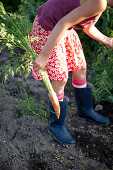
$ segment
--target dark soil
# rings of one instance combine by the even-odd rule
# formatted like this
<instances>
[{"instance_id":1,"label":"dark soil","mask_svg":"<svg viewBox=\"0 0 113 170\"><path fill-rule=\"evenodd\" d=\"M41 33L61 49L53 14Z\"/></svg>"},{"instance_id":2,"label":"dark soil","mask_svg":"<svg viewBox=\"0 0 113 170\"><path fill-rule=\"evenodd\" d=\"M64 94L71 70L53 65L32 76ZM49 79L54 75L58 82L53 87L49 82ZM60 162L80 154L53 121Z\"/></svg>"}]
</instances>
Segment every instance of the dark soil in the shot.
<instances>
[{"instance_id":1,"label":"dark soil","mask_svg":"<svg viewBox=\"0 0 113 170\"><path fill-rule=\"evenodd\" d=\"M48 109L49 101L47 97L48 93L42 81L36 81L31 75L25 80L23 75L14 77L9 79L9 81L5 84L0 83L0 170L61 170L59 169L68 170L113 170L113 104L107 103L101 103L103 109L98 113L109 117L112 123L108 126L100 126L92 122L88 122L80 120L77 116L76 112L76 108L73 91L73 88L71 84L71 73L70 73L68 82L65 89L65 95L70 98L69 107L66 119L66 125L68 129L76 141L76 145L71 147L65 147L55 141L52 136L48 135L48 129L47 125L43 122L41 118L37 116L26 115L22 115L19 102L19 99L23 98L24 93L23 88L27 91L28 95L35 97L37 103L37 107L39 107L40 101L43 100L45 101L44 109ZM0 63L3 64L8 58L9 53L6 49L0 55Z\"/></svg>"}]
</instances>

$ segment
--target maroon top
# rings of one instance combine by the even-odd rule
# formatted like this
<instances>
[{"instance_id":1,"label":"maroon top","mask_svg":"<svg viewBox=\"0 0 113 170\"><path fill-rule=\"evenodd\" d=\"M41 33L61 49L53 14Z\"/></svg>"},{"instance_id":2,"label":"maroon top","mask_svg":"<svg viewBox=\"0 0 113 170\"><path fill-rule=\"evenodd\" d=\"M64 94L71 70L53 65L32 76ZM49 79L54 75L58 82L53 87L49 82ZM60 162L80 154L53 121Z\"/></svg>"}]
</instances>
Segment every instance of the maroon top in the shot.
<instances>
[{"instance_id":1,"label":"maroon top","mask_svg":"<svg viewBox=\"0 0 113 170\"><path fill-rule=\"evenodd\" d=\"M41 25L45 30L50 31L51 31L59 20L74 9L78 7L79 5L80 7L80 0L49 0L41 6L36 10L39 17L39 19L38 20ZM89 18L85 20L74 26L72 26L76 29L81 29L85 28L95 21L96 20L96 16Z\"/></svg>"}]
</instances>

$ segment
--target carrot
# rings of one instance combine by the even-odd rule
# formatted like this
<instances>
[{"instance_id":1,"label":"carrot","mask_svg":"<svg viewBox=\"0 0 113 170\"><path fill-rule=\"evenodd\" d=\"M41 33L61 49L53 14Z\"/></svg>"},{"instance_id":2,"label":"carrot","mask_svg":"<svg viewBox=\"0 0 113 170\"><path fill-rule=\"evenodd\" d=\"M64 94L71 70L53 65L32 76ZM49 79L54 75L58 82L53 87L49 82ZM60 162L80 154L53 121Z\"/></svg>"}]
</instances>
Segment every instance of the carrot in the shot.
<instances>
[{"instance_id":1,"label":"carrot","mask_svg":"<svg viewBox=\"0 0 113 170\"><path fill-rule=\"evenodd\" d=\"M56 94L53 89L50 81L47 73L44 68L41 72L42 73L40 73L44 83L45 83L45 85L49 92L49 95L48 95L51 102L53 106L56 113L57 118L59 119L60 115L60 107L58 99Z\"/></svg>"},{"instance_id":2,"label":"carrot","mask_svg":"<svg viewBox=\"0 0 113 170\"><path fill-rule=\"evenodd\" d=\"M48 94L48 95L53 106L56 113L57 118L59 119L60 115L60 107L58 99L55 92L51 93Z\"/></svg>"}]
</instances>

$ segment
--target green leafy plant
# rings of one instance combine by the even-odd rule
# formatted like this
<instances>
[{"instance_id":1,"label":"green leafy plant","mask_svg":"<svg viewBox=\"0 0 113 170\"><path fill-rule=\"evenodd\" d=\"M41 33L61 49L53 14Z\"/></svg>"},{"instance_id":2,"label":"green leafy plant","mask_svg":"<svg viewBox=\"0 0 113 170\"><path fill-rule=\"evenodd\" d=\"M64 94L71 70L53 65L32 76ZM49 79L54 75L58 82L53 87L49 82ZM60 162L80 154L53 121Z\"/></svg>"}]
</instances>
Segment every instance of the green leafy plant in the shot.
<instances>
[{"instance_id":1,"label":"green leafy plant","mask_svg":"<svg viewBox=\"0 0 113 170\"><path fill-rule=\"evenodd\" d=\"M19 12L24 16L28 16L31 21L33 21L36 15L36 8L37 8L43 4L43 3L47 1L45 0L37 0L39 1L33 0L21 0L21 4L19 6Z\"/></svg>"},{"instance_id":2,"label":"green leafy plant","mask_svg":"<svg viewBox=\"0 0 113 170\"><path fill-rule=\"evenodd\" d=\"M100 43L96 46L97 43L96 41L94 45L95 47L96 45L94 53L96 57L94 57L92 67L92 72L90 72L90 76L89 77L94 86L93 91L93 93L95 97L95 101L98 102L107 101L111 103L113 103L113 50L112 50ZM101 29L104 34L110 37L113 37L113 9L112 9L109 7L103 14L100 19L100 21L97 26L100 30Z\"/></svg>"},{"instance_id":3,"label":"green leafy plant","mask_svg":"<svg viewBox=\"0 0 113 170\"><path fill-rule=\"evenodd\" d=\"M94 40L89 37L84 33L80 31L80 38L82 42L83 47L88 64L88 75L89 81L93 83L93 92L95 99L96 104L98 102L107 101L113 103L113 50L110 49L104 45ZM113 9L109 7L108 7L104 13L102 15L99 20L96 24L96 27L104 34L109 37L113 37Z\"/></svg>"},{"instance_id":4,"label":"green leafy plant","mask_svg":"<svg viewBox=\"0 0 113 170\"><path fill-rule=\"evenodd\" d=\"M34 97L30 96L29 97L27 93L24 89L24 98L19 100L21 111L22 114L25 115L33 115L31 116L35 115L39 117L47 124L48 124L49 120L49 111L47 110L48 109L44 110L44 101L40 101L42 102L40 104L38 108L36 102L36 101Z\"/></svg>"},{"instance_id":5,"label":"green leafy plant","mask_svg":"<svg viewBox=\"0 0 113 170\"><path fill-rule=\"evenodd\" d=\"M20 16L21 15L11 14L7 14L2 3L0 1L0 35L1 35L0 39L2 43L1 50L5 48L7 46L10 51L10 56L11 58L4 67L5 78L7 78L9 72L13 77L14 75L14 71L15 71L21 74L21 70L23 70L25 75L25 79L28 76L31 70L29 67L29 64L34 61L34 60L37 56L36 52L34 50L31 46L31 42L35 41L39 41L39 38L37 37L29 37L29 33L31 29L31 24L28 19L28 18ZM42 79L45 84L45 85L49 92L49 97L52 103L56 113L56 114L59 119L60 113L60 108L57 96L52 87L51 83L45 70L46 69L43 69L40 74L41 74ZM25 51L23 55L20 55L16 57L15 57L14 53L15 55L14 48L17 47L22 49Z\"/></svg>"},{"instance_id":6,"label":"green leafy plant","mask_svg":"<svg viewBox=\"0 0 113 170\"><path fill-rule=\"evenodd\" d=\"M93 91L95 95L96 102L107 101L111 103L113 103L113 50L112 50L105 46L100 43L99 42L98 48L96 52L96 55L97 57L92 66L93 71L92 74L92 79L91 79L94 85L94 89ZM112 9L109 7L103 14L101 18L101 25L98 26L101 27L104 34L110 37L113 37L113 9Z\"/></svg>"},{"instance_id":7,"label":"green leafy plant","mask_svg":"<svg viewBox=\"0 0 113 170\"><path fill-rule=\"evenodd\" d=\"M13 0L1 0L1 1L4 5L5 7L6 5L6 11L8 11L9 12L18 10L18 6L21 2L21 0L15 0L17 1Z\"/></svg>"},{"instance_id":8,"label":"green leafy plant","mask_svg":"<svg viewBox=\"0 0 113 170\"><path fill-rule=\"evenodd\" d=\"M75 104L71 104L70 106L69 104L68 111L68 112L75 111L76 107L75 109Z\"/></svg>"},{"instance_id":9,"label":"green leafy plant","mask_svg":"<svg viewBox=\"0 0 113 170\"><path fill-rule=\"evenodd\" d=\"M112 50L110 50L106 47L102 45L101 44L97 52L97 63L96 61L93 65L93 70L91 74L90 75L90 79L94 85L93 91L95 98L96 102L106 101L110 101L109 102L113 103L113 54Z\"/></svg>"}]
</instances>

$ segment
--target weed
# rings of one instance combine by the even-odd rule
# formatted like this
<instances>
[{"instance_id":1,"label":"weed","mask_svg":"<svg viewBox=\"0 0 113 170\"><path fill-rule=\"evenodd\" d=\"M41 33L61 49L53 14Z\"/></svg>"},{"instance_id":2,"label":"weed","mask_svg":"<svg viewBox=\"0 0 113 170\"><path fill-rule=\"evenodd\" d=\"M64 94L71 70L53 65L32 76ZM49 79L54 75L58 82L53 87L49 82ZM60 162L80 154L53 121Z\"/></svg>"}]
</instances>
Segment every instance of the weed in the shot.
<instances>
[{"instance_id":1,"label":"weed","mask_svg":"<svg viewBox=\"0 0 113 170\"><path fill-rule=\"evenodd\" d=\"M20 105L21 109L21 113L24 115L33 115L31 116L35 115L39 116L47 125L49 121L49 116L48 112L50 111L44 109L44 101L40 101L42 102L40 104L38 108L34 97L30 96L29 97L27 93L24 88L24 98L19 100Z\"/></svg>"},{"instance_id":2,"label":"weed","mask_svg":"<svg viewBox=\"0 0 113 170\"><path fill-rule=\"evenodd\" d=\"M75 104L72 103L72 104L68 106L68 112L75 111L76 108L74 107L76 107Z\"/></svg>"}]
</instances>

